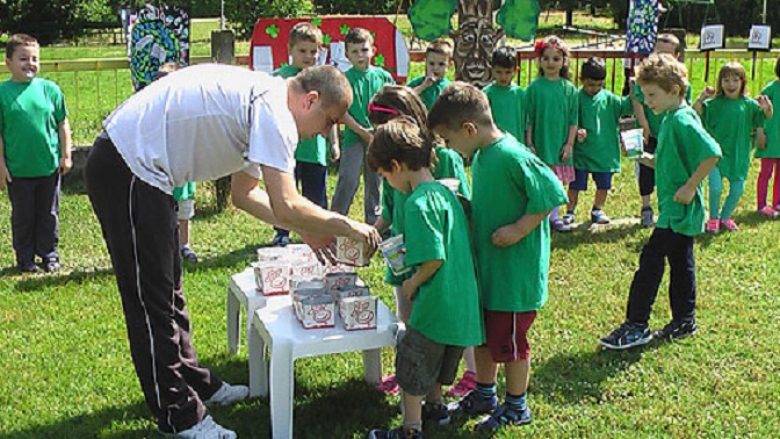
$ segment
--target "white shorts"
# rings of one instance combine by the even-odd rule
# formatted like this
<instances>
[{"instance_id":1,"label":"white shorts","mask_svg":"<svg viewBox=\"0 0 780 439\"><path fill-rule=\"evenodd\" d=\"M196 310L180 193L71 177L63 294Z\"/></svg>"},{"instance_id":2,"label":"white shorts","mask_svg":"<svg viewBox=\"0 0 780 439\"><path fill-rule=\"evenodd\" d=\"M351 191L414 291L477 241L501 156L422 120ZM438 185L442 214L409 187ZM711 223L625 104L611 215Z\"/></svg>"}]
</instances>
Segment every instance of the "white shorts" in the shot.
<instances>
[{"instance_id":1,"label":"white shorts","mask_svg":"<svg viewBox=\"0 0 780 439\"><path fill-rule=\"evenodd\" d=\"M194 199L184 200L178 201L178 207L177 220L191 220L194 216Z\"/></svg>"}]
</instances>

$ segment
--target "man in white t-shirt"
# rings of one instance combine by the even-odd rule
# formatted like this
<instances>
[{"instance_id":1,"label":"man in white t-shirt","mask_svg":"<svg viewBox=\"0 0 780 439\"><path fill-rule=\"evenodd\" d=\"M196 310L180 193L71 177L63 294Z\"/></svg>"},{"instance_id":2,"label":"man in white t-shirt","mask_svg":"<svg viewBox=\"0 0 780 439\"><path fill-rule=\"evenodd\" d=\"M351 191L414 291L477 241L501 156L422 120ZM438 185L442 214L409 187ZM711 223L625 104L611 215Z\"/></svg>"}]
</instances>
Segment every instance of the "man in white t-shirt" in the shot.
<instances>
[{"instance_id":1,"label":"man in white t-shirt","mask_svg":"<svg viewBox=\"0 0 780 439\"><path fill-rule=\"evenodd\" d=\"M199 365L190 338L190 324L183 292L178 284L180 270L173 188L188 181L203 181L231 175L231 193L233 204L263 221L295 231L322 257L328 257L335 235L347 236L366 243L373 252L381 239L374 228L320 208L298 194L294 179L294 150L300 139L328 133L350 106L353 94L345 77L332 66L312 67L287 80L233 66L219 65L199 65L178 70L153 83L121 104L104 122L105 131L96 140L84 170L91 204L100 222L120 290L133 360L147 403L156 418L161 431L183 438L234 438L235 433L216 424L206 413L205 405L225 405L247 397L247 386L228 385L206 368ZM258 187L258 179L263 178L265 191Z\"/></svg>"}]
</instances>

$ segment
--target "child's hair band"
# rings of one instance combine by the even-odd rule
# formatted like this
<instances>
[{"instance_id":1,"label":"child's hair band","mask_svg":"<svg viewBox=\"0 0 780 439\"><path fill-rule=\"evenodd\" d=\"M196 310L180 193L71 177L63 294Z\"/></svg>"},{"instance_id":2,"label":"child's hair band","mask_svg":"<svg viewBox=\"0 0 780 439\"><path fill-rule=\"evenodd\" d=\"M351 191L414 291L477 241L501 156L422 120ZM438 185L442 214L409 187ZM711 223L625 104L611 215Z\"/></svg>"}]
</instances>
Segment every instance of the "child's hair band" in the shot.
<instances>
[{"instance_id":1,"label":"child's hair band","mask_svg":"<svg viewBox=\"0 0 780 439\"><path fill-rule=\"evenodd\" d=\"M540 58L543 54L545 49L550 48L560 50L565 53L560 44L556 42L552 43L542 39L535 41L534 48L534 53Z\"/></svg>"},{"instance_id":2,"label":"child's hair band","mask_svg":"<svg viewBox=\"0 0 780 439\"><path fill-rule=\"evenodd\" d=\"M368 104L368 112L375 112L386 113L395 116L401 115L398 110L391 108L375 104L373 101Z\"/></svg>"}]
</instances>

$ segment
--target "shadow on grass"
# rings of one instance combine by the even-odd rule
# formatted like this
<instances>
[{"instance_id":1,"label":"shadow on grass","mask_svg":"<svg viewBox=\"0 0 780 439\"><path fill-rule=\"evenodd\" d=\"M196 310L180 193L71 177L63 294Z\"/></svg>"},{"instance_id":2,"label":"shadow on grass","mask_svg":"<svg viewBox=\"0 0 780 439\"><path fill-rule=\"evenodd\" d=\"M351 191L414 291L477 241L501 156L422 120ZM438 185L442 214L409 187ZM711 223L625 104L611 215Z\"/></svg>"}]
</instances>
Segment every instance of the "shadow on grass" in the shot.
<instances>
[{"instance_id":1,"label":"shadow on grass","mask_svg":"<svg viewBox=\"0 0 780 439\"><path fill-rule=\"evenodd\" d=\"M739 226L740 230L753 229L760 227L765 223L769 223L776 221L768 218L754 211L744 211L734 216L734 220ZM697 241L701 247L706 248L724 237L720 236L721 234L734 233L722 230L718 234L704 233L696 238Z\"/></svg>"},{"instance_id":2,"label":"shadow on grass","mask_svg":"<svg viewBox=\"0 0 780 439\"><path fill-rule=\"evenodd\" d=\"M569 250L578 246L605 243L612 243L622 241L627 237L631 237L640 233L646 229L637 223L635 223L612 227L611 229L595 232L588 230L588 225L582 225L575 230L569 233L562 233L552 232L551 246L556 249ZM645 239L639 240L643 246ZM631 245L629 241L625 245Z\"/></svg>"}]
</instances>

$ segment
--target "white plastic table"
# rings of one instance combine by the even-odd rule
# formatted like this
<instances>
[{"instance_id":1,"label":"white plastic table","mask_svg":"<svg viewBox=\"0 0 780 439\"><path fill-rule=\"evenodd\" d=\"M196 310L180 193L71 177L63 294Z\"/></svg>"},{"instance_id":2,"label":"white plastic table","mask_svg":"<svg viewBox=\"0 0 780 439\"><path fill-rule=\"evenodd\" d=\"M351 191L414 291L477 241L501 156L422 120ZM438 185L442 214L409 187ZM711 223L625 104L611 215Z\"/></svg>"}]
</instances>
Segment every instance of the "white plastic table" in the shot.
<instances>
[{"instance_id":1,"label":"white plastic table","mask_svg":"<svg viewBox=\"0 0 780 439\"><path fill-rule=\"evenodd\" d=\"M289 295L268 298L266 306L255 311L248 341L250 374L250 396L266 396L269 391L269 378L266 349L270 355L270 413L273 438L292 438L293 425L294 369L295 359L321 355L357 351L363 351L364 375L367 382L375 384L381 380L381 347L395 346L398 324L395 316L381 301L377 299L377 328L373 330L346 331L338 316L335 328L304 329L294 315Z\"/></svg>"},{"instance_id":2,"label":"white plastic table","mask_svg":"<svg viewBox=\"0 0 780 439\"><path fill-rule=\"evenodd\" d=\"M256 290L256 283L253 268L250 267L241 272L231 276L227 293L227 339L229 352L233 354L237 353L239 349L240 335L239 321L242 306L246 313L245 336L248 341L251 328L252 318L254 311L265 306L268 297Z\"/></svg>"}]
</instances>

